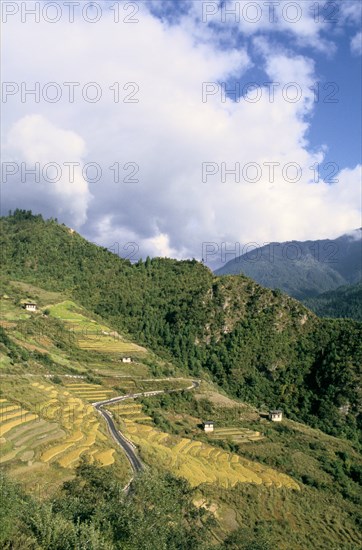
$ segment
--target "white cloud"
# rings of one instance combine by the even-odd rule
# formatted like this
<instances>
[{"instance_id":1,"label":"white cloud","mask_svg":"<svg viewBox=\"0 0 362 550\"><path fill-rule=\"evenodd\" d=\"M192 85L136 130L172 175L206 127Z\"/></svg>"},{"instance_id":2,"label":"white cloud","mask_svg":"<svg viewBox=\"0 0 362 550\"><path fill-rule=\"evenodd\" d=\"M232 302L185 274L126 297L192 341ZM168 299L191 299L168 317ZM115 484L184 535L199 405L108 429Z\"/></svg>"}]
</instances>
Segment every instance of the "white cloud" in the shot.
<instances>
[{"instance_id":1,"label":"white cloud","mask_svg":"<svg viewBox=\"0 0 362 550\"><path fill-rule=\"evenodd\" d=\"M330 26L329 20L316 11L316 3L312 0L299 0L292 2L268 2L264 0L258 0L251 2L240 0L227 0L223 3L214 1L191 2L190 16L196 19L201 33L206 33L205 28L213 26L224 40L232 40L230 28L238 28L244 37L249 37L258 34L274 34L288 36L294 40L294 46L311 46L316 50L331 54L335 51L334 43L325 36L325 32L329 30Z\"/></svg>"},{"instance_id":2,"label":"white cloud","mask_svg":"<svg viewBox=\"0 0 362 550\"><path fill-rule=\"evenodd\" d=\"M82 138L74 132L61 129L50 123L47 119L40 115L30 115L22 118L12 125L8 133L5 148L7 158L16 163L21 182L18 179L18 189L12 189L9 193L21 194L25 199L31 202L34 195L41 195L52 203L56 214L61 216L79 227L86 221L86 215L91 196L87 185L82 173L83 160L85 153L85 144ZM3 185L12 185L12 179L9 174L8 182ZM63 163L75 163L73 169ZM8 189L4 187L4 193Z\"/></svg>"},{"instance_id":3,"label":"white cloud","mask_svg":"<svg viewBox=\"0 0 362 550\"><path fill-rule=\"evenodd\" d=\"M269 80L279 82L272 103L267 88L261 88L259 102L221 100L219 92L202 103L202 83L241 78L252 61L245 48L221 49L206 32L195 40L193 24L171 25L163 23L146 10L138 15L140 23L132 25L114 23L109 12L94 26L82 21L75 24L19 23L12 19L5 30L4 80L18 82L80 82L73 104L63 97L59 103L35 102L30 98L23 104L17 96L9 98L7 113L3 123L9 151L31 162L67 161L96 162L104 169L100 182L87 184L80 175L74 187L63 181L45 191L38 186L20 184L6 188L5 204L12 208L25 205L49 215L57 215L73 226L79 227L92 240L109 246L117 242L121 252L126 242L137 242L142 257L150 254L200 258L203 241L238 242L324 237L343 232L360 224L356 198L359 194L358 169L341 171L338 184L315 183L312 166L323 161L323 145L318 152L310 152L307 135L314 109L311 86L315 80L315 67L310 58L283 50L268 39L255 36L254 45L263 58L264 69ZM220 179L221 163L229 169L239 162L241 168L251 162L258 163L262 170L259 181L237 183L231 174L223 184ZM138 103L114 103L110 85L119 81L121 97L124 83L135 82L139 86ZM138 183L114 182L110 166L119 161L122 177L130 171L122 169L128 161L139 164ZM84 84L96 80L102 88L102 99L96 103L86 103L79 93ZM216 162L220 170L204 184L202 177L202 162ZM283 86L295 81L301 92L300 101L290 101ZM283 170L288 163L297 163L302 172L300 181L292 183L293 167L285 174ZM297 34L316 38L320 30L310 26L309 31L302 26ZM270 175L270 162L278 163L273 181ZM27 46L19 50L19 35Z\"/></svg>"},{"instance_id":4,"label":"white cloud","mask_svg":"<svg viewBox=\"0 0 362 550\"><path fill-rule=\"evenodd\" d=\"M339 0L338 6L338 10L336 13L339 23L344 23L360 25L361 21L362 13L362 5L360 0L349 0L347 1L343 0Z\"/></svg>"},{"instance_id":5,"label":"white cloud","mask_svg":"<svg viewBox=\"0 0 362 550\"><path fill-rule=\"evenodd\" d=\"M351 40L351 50L354 55L361 56L362 54L362 33L361 31L355 35Z\"/></svg>"}]
</instances>

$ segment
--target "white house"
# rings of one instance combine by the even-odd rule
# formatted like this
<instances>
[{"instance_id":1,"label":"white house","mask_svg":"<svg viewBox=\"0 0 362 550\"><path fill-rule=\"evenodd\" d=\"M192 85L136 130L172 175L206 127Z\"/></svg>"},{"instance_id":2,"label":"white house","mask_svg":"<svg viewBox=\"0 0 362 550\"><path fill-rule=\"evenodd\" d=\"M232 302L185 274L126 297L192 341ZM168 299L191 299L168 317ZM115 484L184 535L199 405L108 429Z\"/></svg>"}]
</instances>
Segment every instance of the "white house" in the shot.
<instances>
[{"instance_id":1,"label":"white house","mask_svg":"<svg viewBox=\"0 0 362 550\"><path fill-rule=\"evenodd\" d=\"M132 361L131 357L123 357L122 360L123 363L131 363Z\"/></svg>"},{"instance_id":2,"label":"white house","mask_svg":"<svg viewBox=\"0 0 362 550\"><path fill-rule=\"evenodd\" d=\"M214 422L210 421L207 421L203 423L203 428L205 432L213 432L214 430Z\"/></svg>"},{"instance_id":3,"label":"white house","mask_svg":"<svg viewBox=\"0 0 362 550\"><path fill-rule=\"evenodd\" d=\"M281 410L270 410L269 413L269 420L274 422L278 422L282 421L282 414L283 414Z\"/></svg>"},{"instance_id":4,"label":"white house","mask_svg":"<svg viewBox=\"0 0 362 550\"><path fill-rule=\"evenodd\" d=\"M27 311L36 311L37 309L37 305L34 303L26 303L24 306Z\"/></svg>"}]
</instances>

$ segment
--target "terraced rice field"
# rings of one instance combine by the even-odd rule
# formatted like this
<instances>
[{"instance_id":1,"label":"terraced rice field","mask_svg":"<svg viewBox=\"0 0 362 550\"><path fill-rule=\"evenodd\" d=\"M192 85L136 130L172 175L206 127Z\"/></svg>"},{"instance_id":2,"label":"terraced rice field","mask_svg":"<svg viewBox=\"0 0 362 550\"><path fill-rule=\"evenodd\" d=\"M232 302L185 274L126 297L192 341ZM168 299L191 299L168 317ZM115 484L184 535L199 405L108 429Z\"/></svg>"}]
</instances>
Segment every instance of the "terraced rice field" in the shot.
<instances>
[{"instance_id":1,"label":"terraced rice field","mask_svg":"<svg viewBox=\"0 0 362 550\"><path fill-rule=\"evenodd\" d=\"M38 383L33 383L39 388L44 389L52 399L45 405L47 414L53 415L57 416L60 422L67 433L60 443L51 446L44 451L40 456L40 460L47 463L56 461L60 466L67 468L74 467L77 463L82 454L88 454L92 451L101 451L99 444L104 438L98 437L99 431L99 423L98 418L92 406L84 402L83 398L92 399L96 394L93 389L85 388L89 393L83 396L84 391L83 386L88 386L85 384L80 384L81 388L82 400L78 397L73 397L70 392L66 391L59 392L56 399L54 399L54 386L47 387ZM98 392L98 385L95 391Z\"/></svg>"},{"instance_id":2,"label":"terraced rice field","mask_svg":"<svg viewBox=\"0 0 362 550\"><path fill-rule=\"evenodd\" d=\"M83 314L81 308L76 304L69 300L64 301L48 307L50 311L50 315L64 321L73 328L74 332L80 332L89 330L92 331L99 331L99 333L107 330L107 327L89 318Z\"/></svg>"},{"instance_id":3,"label":"terraced rice field","mask_svg":"<svg viewBox=\"0 0 362 550\"><path fill-rule=\"evenodd\" d=\"M101 465L108 465L114 462L115 448L109 448L109 440L99 429L100 425L99 418L92 406L79 397L75 397L68 391L46 383L34 382L29 388L29 394L36 391L38 402L38 415L26 410L16 403L3 398L0 403L0 435L2 443L2 450L0 454L0 463L8 463L16 459L27 461L35 460L41 463L48 464L56 463L64 468L74 468L83 454L89 454L93 459L99 457ZM85 399L92 399L98 390L99 386L85 389L90 393L85 395ZM80 393L84 393L83 386L89 386L83 384ZM39 403L39 396L43 396L43 400Z\"/></svg>"},{"instance_id":4,"label":"terraced rice field","mask_svg":"<svg viewBox=\"0 0 362 550\"><path fill-rule=\"evenodd\" d=\"M106 451L101 451L94 454L93 456L94 460L98 460L101 464L103 466L105 466L110 465L114 463L114 455L115 451L114 449L110 449Z\"/></svg>"},{"instance_id":5,"label":"terraced rice field","mask_svg":"<svg viewBox=\"0 0 362 550\"><path fill-rule=\"evenodd\" d=\"M215 439L228 439L238 443L257 441L263 439L264 436L258 431L254 431L249 429L243 428L236 428L231 427L227 428L215 428L215 430L209 434L210 438Z\"/></svg>"},{"instance_id":6,"label":"terraced rice field","mask_svg":"<svg viewBox=\"0 0 362 550\"><path fill-rule=\"evenodd\" d=\"M82 336L78 338L78 344L80 348L92 351L98 351L106 353L129 353L143 351L137 346L129 342L125 342L117 338L111 336L99 334L93 334L90 333L86 334L82 334Z\"/></svg>"},{"instance_id":7,"label":"terraced rice field","mask_svg":"<svg viewBox=\"0 0 362 550\"><path fill-rule=\"evenodd\" d=\"M32 422L38 418L37 415L26 410L18 404L9 402L7 401L3 401L0 406L0 438L2 438L15 427Z\"/></svg>"},{"instance_id":8,"label":"terraced rice field","mask_svg":"<svg viewBox=\"0 0 362 550\"><path fill-rule=\"evenodd\" d=\"M152 421L151 417L144 414L142 410L142 405L135 403L130 403L124 402L126 403L118 403L107 408L113 413L117 415L121 420L128 419L134 422L141 422Z\"/></svg>"},{"instance_id":9,"label":"terraced rice field","mask_svg":"<svg viewBox=\"0 0 362 550\"><path fill-rule=\"evenodd\" d=\"M102 386L98 384L78 383L67 383L66 388L75 395L80 398L92 402L103 401L108 399L115 395L114 390L107 389Z\"/></svg>"},{"instance_id":10,"label":"terraced rice field","mask_svg":"<svg viewBox=\"0 0 362 550\"><path fill-rule=\"evenodd\" d=\"M58 439L65 435L58 425L47 422L42 419L37 415L26 410L19 404L3 399L0 405L0 435L1 439L0 464L4 464L14 460L20 460L26 463L33 458L38 447L47 444L54 439Z\"/></svg>"},{"instance_id":11,"label":"terraced rice field","mask_svg":"<svg viewBox=\"0 0 362 550\"><path fill-rule=\"evenodd\" d=\"M49 306L50 314L55 317L64 321L70 330L74 332L77 337L78 344L81 349L106 353L123 353L142 352L146 350L130 342L126 342L116 333L109 328L88 317L82 313L82 309L69 299L53 306Z\"/></svg>"},{"instance_id":12,"label":"terraced rice field","mask_svg":"<svg viewBox=\"0 0 362 550\"><path fill-rule=\"evenodd\" d=\"M197 486L203 483L213 483L227 488L232 487L238 483L248 483L263 484L267 486L286 487L292 489L299 490L298 484L290 477L277 471L255 462L250 461L207 444L185 438L178 438L159 431L152 427L136 423L129 419L124 419L125 433L140 449L141 454L148 464L156 463L176 475L186 478L192 486Z\"/></svg>"}]
</instances>

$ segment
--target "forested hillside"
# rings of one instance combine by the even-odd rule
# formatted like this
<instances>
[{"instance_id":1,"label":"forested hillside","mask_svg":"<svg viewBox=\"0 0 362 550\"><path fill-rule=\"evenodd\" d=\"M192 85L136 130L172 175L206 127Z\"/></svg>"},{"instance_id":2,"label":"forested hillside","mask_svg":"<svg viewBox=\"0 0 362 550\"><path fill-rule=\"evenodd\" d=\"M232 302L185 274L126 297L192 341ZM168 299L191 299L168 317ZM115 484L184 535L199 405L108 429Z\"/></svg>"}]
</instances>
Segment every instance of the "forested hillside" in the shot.
<instances>
[{"instance_id":1,"label":"forested hillside","mask_svg":"<svg viewBox=\"0 0 362 550\"><path fill-rule=\"evenodd\" d=\"M362 321L362 283L354 285L341 287L333 291L323 293L315 297L304 300L305 305L313 310L318 315L323 317L344 318L349 318Z\"/></svg>"},{"instance_id":2,"label":"forested hillside","mask_svg":"<svg viewBox=\"0 0 362 550\"><path fill-rule=\"evenodd\" d=\"M360 420L358 388L362 358L362 324L345 320L321 320L299 303L280 292L265 289L244 276L216 277L203 265L195 261L183 261L155 258L134 265L93 244L54 220L46 221L28 212L16 211L13 215L2 219L0 225L3 275L9 278L28 281L51 290L67 290L84 306L111 322L113 326L166 357L173 357L180 367L195 375L206 371L231 394L258 405L282 407L289 416L309 423L333 434L341 434L355 438Z\"/></svg>"}]
</instances>

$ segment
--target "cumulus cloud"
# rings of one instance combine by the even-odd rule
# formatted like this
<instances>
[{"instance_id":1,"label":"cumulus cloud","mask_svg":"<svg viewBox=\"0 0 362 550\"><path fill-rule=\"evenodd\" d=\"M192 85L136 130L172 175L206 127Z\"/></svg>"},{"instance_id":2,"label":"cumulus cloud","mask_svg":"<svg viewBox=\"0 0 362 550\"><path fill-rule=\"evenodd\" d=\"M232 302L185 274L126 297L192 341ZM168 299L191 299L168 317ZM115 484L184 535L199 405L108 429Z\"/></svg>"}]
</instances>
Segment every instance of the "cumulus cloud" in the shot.
<instances>
[{"instance_id":1,"label":"cumulus cloud","mask_svg":"<svg viewBox=\"0 0 362 550\"><path fill-rule=\"evenodd\" d=\"M56 214L80 227L86 220L87 209L91 196L82 172L82 160L85 154L85 144L83 139L73 131L67 131L57 127L40 115L29 115L22 118L12 125L8 132L5 148L5 157L11 160L4 160L4 191L13 199L22 195L22 201L32 203L35 197L42 196L42 201L51 202ZM17 188L6 188L13 185L13 173L17 179Z\"/></svg>"},{"instance_id":2,"label":"cumulus cloud","mask_svg":"<svg viewBox=\"0 0 362 550\"><path fill-rule=\"evenodd\" d=\"M353 54L357 56L361 56L362 54L362 32L358 32L351 40L351 50Z\"/></svg>"},{"instance_id":3,"label":"cumulus cloud","mask_svg":"<svg viewBox=\"0 0 362 550\"><path fill-rule=\"evenodd\" d=\"M339 23L342 24L344 23L360 25L362 14L362 5L360 0L348 0L347 2L343 0L339 0L338 5L338 10L336 14Z\"/></svg>"},{"instance_id":4,"label":"cumulus cloud","mask_svg":"<svg viewBox=\"0 0 362 550\"><path fill-rule=\"evenodd\" d=\"M325 34L330 28L330 21L320 13L321 7L318 8L313 0L299 0L292 2L276 2L261 0L246 2L242 0L228 0L224 2L210 1L192 2L188 15L194 18L197 22L202 35L205 35L205 28L217 30L217 35L228 41L233 40L229 28L237 28L245 38L262 33L273 35L283 35L293 39L295 45L304 46L310 46L325 53L332 54L335 50L335 45Z\"/></svg>"},{"instance_id":5,"label":"cumulus cloud","mask_svg":"<svg viewBox=\"0 0 362 550\"><path fill-rule=\"evenodd\" d=\"M181 14L182 24L155 16L145 7L138 13L139 23L130 25L114 22L113 13L105 11L99 23L91 25L82 19L71 25L63 22L52 25L47 22L20 24L13 17L6 26L4 80L12 82L40 83L42 91L46 82L59 82L63 94L58 102L36 101L30 96L21 103L20 93L9 96L7 113L3 122L8 158L26 159L30 162L80 162L75 184L63 180L45 189L29 181L28 186L15 179L4 190L4 209L18 205L61 217L93 241L116 247L123 256L134 252L132 242L139 248L137 256L156 255L202 258L202 242L240 242L314 238L338 235L359 224L359 168L341 171L332 183L320 180L315 167L324 160L324 143L317 152L310 149L307 137L315 107L311 87L316 78L314 63L310 58L276 45L273 38L252 33L247 43L221 48L219 40L214 41L210 29L196 32L191 15ZM256 96L234 98L222 96L220 82L242 78L253 63L253 51L257 53L267 81L279 82L272 90L266 84L256 90ZM86 163L97 163L102 169L102 177L96 181L87 181L81 169ZM98 102L90 102L84 99L84 84L96 81L102 93ZM306 22L293 33L316 38L321 29ZM74 101L70 103L64 83L77 82ZM203 83L208 83L213 91L202 101ZM18 51L19 34L28 47ZM191 9L198 10L196 1Z\"/></svg>"}]
</instances>

